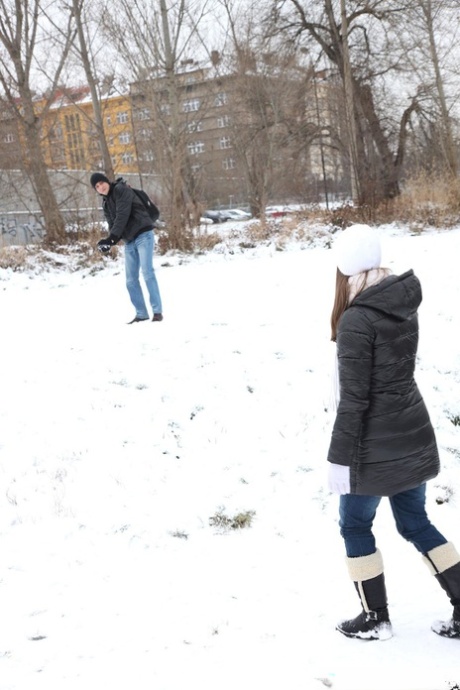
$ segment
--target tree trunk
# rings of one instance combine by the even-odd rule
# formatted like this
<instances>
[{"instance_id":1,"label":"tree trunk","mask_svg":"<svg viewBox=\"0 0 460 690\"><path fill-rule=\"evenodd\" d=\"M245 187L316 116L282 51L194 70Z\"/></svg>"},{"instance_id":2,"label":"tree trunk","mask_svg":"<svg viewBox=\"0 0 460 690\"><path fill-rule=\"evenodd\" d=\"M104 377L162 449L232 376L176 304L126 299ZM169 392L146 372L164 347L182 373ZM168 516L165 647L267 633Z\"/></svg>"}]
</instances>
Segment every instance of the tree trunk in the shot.
<instances>
[{"instance_id":1,"label":"tree trunk","mask_svg":"<svg viewBox=\"0 0 460 690\"><path fill-rule=\"evenodd\" d=\"M22 93L21 97L24 115L20 125L23 129L26 146L24 160L24 166L30 177L38 202L43 217L46 235L44 240L46 244L64 243L66 239L65 222L58 205L56 197L48 176L48 172L42 151L39 125L39 121L35 113L32 99L30 93Z\"/></svg>"},{"instance_id":2,"label":"tree trunk","mask_svg":"<svg viewBox=\"0 0 460 690\"><path fill-rule=\"evenodd\" d=\"M84 0L72 0L73 10L77 28L78 37L80 48L80 54L85 74L90 90L94 116L94 122L97 132L97 136L101 149L104 170L109 179L114 179L114 173L113 166L104 130L101 104L87 46L82 19L82 13Z\"/></svg>"},{"instance_id":3,"label":"tree trunk","mask_svg":"<svg viewBox=\"0 0 460 690\"><path fill-rule=\"evenodd\" d=\"M433 18L432 5L431 0L426 0L426 2L422 2L422 8L425 18L429 37L430 53L433 66L435 73L435 79L441 113L442 125L442 142L444 150L444 154L449 172L455 178L457 174L457 160L451 122L444 89L444 84L441 72L436 42Z\"/></svg>"},{"instance_id":4,"label":"tree trunk","mask_svg":"<svg viewBox=\"0 0 460 690\"><path fill-rule=\"evenodd\" d=\"M160 0L160 7L164 46L165 69L169 103L171 110L170 135L169 142L170 166L170 218L167 230L170 244L173 249L185 250L190 249L189 239L186 232L184 232L184 227L187 223L186 212L187 205L184 193L183 167L184 163L184 149L185 143L183 139L179 110L180 106L177 82L175 73L176 59L175 52L172 46L168 18L168 11L165 0Z\"/></svg>"},{"instance_id":5,"label":"tree trunk","mask_svg":"<svg viewBox=\"0 0 460 690\"><path fill-rule=\"evenodd\" d=\"M353 200L361 204L361 196L358 155L356 122L355 117L354 90L348 47L348 24L346 15L345 0L341 0L341 24L342 34L341 38L342 42L343 79L349 144L348 148L350 157L351 188Z\"/></svg>"}]
</instances>

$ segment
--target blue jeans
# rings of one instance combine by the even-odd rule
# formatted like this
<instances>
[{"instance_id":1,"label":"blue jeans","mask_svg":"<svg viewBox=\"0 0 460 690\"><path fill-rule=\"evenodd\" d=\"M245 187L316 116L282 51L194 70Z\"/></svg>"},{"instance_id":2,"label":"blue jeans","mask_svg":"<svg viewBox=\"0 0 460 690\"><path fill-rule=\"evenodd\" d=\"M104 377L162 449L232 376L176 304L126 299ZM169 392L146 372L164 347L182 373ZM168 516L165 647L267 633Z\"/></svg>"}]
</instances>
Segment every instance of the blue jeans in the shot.
<instances>
[{"instance_id":1,"label":"blue jeans","mask_svg":"<svg viewBox=\"0 0 460 690\"><path fill-rule=\"evenodd\" d=\"M157 281L153 266L154 236L152 230L143 232L135 239L125 244L125 263L126 285L131 301L135 308L137 317L142 318L148 318L149 316L139 279L139 274L141 269L147 289L151 306L153 313L162 313L162 304Z\"/></svg>"},{"instance_id":2,"label":"blue jeans","mask_svg":"<svg viewBox=\"0 0 460 690\"><path fill-rule=\"evenodd\" d=\"M417 550L423 554L438 546L447 543L446 539L429 521L425 507L426 483L418 487L395 495L389 498L390 504L399 534L415 546ZM371 496L351 495L347 494L340 496L339 520L340 532L345 542L346 553L348 557L358 557L373 554L376 550L376 544L372 529L373 522L381 497Z\"/></svg>"}]
</instances>

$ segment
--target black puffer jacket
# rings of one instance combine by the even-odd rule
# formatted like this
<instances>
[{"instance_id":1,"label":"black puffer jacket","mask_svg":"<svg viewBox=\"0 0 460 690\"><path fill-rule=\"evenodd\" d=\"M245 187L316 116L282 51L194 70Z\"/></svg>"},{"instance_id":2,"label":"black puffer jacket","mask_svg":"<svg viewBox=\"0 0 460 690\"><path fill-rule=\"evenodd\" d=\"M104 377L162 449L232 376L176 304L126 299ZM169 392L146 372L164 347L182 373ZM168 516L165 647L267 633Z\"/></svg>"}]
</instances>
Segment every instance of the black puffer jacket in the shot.
<instances>
[{"instance_id":1,"label":"black puffer jacket","mask_svg":"<svg viewBox=\"0 0 460 690\"><path fill-rule=\"evenodd\" d=\"M413 488L436 476L439 471L439 460L435 436L426 407L414 379L414 373L418 340L417 309L422 299L420 283L412 270L400 276L389 276L377 285L368 288L358 295L340 319L337 338L337 350L339 366L340 398L327 459L333 463L350 466L351 494L389 496Z\"/></svg>"},{"instance_id":2,"label":"black puffer jacket","mask_svg":"<svg viewBox=\"0 0 460 690\"><path fill-rule=\"evenodd\" d=\"M103 197L103 211L108 224L111 237L117 242L122 238L125 242L129 242L134 239L142 232L153 229L153 223L143 203L135 193L126 183L121 180L111 183L108 195Z\"/></svg>"}]
</instances>

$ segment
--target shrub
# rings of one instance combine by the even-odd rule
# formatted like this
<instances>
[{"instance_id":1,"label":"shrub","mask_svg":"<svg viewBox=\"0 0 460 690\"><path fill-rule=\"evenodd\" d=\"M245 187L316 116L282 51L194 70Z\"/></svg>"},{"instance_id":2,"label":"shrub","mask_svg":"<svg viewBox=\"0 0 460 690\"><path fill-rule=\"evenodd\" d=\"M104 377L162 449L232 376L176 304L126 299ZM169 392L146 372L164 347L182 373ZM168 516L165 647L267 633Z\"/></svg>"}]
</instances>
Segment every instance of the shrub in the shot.
<instances>
[{"instance_id":1,"label":"shrub","mask_svg":"<svg viewBox=\"0 0 460 690\"><path fill-rule=\"evenodd\" d=\"M11 246L11 247L0 248L0 268L5 269L10 269L14 271L23 271L27 266L29 253L26 247L20 246Z\"/></svg>"}]
</instances>

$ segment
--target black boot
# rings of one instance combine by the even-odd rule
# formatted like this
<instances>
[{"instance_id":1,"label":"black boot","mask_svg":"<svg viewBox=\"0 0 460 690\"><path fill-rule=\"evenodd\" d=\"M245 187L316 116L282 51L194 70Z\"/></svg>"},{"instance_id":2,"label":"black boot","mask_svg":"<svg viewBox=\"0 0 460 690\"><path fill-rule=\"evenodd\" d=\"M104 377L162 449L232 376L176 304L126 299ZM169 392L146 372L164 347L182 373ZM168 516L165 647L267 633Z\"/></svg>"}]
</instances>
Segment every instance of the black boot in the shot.
<instances>
[{"instance_id":1,"label":"black boot","mask_svg":"<svg viewBox=\"0 0 460 690\"><path fill-rule=\"evenodd\" d=\"M386 589L383 571L383 562L379 550L368 556L353 558L347 558L348 567L361 601L363 610L356 618L339 623L335 629L347 636L365 640L385 640L392 637L392 628L388 613Z\"/></svg>"},{"instance_id":2,"label":"black boot","mask_svg":"<svg viewBox=\"0 0 460 690\"><path fill-rule=\"evenodd\" d=\"M452 543L449 542L433 549L424 556L425 561L443 589L447 594L454 608L452 618L446 621L437 621L433 623L432 630L441 636L460 639L460 556Z\"/></svg>"}]
</instances>

